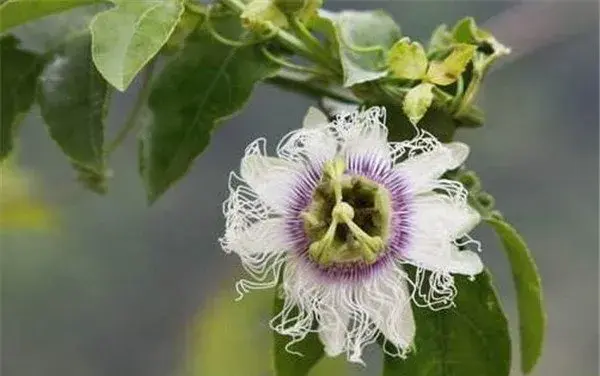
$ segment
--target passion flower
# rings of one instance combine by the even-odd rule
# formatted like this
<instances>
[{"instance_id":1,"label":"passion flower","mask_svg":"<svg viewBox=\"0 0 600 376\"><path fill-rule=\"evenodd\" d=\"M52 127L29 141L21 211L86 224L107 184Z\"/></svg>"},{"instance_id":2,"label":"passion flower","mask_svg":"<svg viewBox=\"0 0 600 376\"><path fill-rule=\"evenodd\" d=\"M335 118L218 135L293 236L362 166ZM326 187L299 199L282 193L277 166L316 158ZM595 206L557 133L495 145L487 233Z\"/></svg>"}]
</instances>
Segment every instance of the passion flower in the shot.
<instances>
[{"instance_id":1,"label":"passion flower","mask_svg":"<svg viewBox=\"0 0 600 376\"><path fill-rule=\"evenodd\" d=\"M424 130L416 130L415 139L388 144L384 108L374 107L367 110L338 115L330 124L325 116L314 109L309 110L303 128L289 133L278 145L275 158L266 155L264 139L259 139L249 145L241 162L240 175L231 173L229 187L230 195L224 204L226 227L221 243L225 252L235 252L252 278L239 281L236 286L241 295L251 289L275 287L281 277L280 294L285 303L282 310L270 321L273 330L293 338L290 345L303 339L308 333L317 331L328 356L336 356L345 351L350 361L361 362L363 348L383 334L387 344L383 349L391 355L404 356L412 342L416 330L410 302L433 309L442 309L452 305L456 290L452 273L474 275L482 272L483 266L477 253L468 249L470 245L479 250L479 243L469 238L468 233L480 220L479 214L467 204L467 190L458 182L440 178L446 171L460 167L470 151L464 143L443 144ZM410 276L403 267L407 264L415 266Z\"/></svg>"}]
</instances>

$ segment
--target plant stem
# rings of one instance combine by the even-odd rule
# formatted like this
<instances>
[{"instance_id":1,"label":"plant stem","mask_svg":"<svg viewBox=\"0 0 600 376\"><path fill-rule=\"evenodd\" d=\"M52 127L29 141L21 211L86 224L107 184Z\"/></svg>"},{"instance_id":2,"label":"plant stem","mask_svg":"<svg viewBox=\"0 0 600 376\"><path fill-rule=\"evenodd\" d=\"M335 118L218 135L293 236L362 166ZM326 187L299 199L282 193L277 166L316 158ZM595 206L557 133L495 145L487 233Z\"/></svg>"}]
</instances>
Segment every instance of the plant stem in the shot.
<instances>
[{"instance_id":1,"label":"plant stem","mask_svg":"<svg viewBox=\"0 0 600 376\"><path fill-rule=\"evenodd\" d=\"M458 106L456 113L455 113L457 117L464 115L467 111L467 110L475 96L479 88L481 81L482 77L480 73L474 72L473 76Z\"/></svg>"},{"instance_id":2,"label":"plant stem","mask_svg":"<svg viewBox=\"0 0 600 376\"><path fill-rule=\"evenodd\" d=\"M326 50L318 39L312 35L310 31L302 24L298 18L292 18L291 22L293 29L296 33L301 41L303 41L313 52L319 56L323 63L330 68L334 72L341 75L342 71L340 66L338 62L330 56L328 51Z\"/></svg>"},{"instance_id":3,"label":"plant stem","mask_svg":"<svg viewBox=\"0 0 600 376\"><path fill-rule=\"evenodd\" d=\"M310 96L319 98L325 96L345 103L356 104L360 104L361 102L351 91L335 86L329 85L313 80L314 76L291 71L283 68L276 76L267 79L267 82L282 88Z\"/></svg>"},{"instance_id":4,"label":"plant stem","mask_svg":"<svg viewBox=\"0 0 600 376\"><path fill-rule=\"evenodd\" d=\"M130 112L126 121L115 138L106 149L105 154L110 155L113 151L117 149L137 123L137 119L149 95L151 86L150 84L153 74L157 58L153 58L148 64L143 72L142 83L135 103L133 108Z\"/></svg>"}]
</instances>

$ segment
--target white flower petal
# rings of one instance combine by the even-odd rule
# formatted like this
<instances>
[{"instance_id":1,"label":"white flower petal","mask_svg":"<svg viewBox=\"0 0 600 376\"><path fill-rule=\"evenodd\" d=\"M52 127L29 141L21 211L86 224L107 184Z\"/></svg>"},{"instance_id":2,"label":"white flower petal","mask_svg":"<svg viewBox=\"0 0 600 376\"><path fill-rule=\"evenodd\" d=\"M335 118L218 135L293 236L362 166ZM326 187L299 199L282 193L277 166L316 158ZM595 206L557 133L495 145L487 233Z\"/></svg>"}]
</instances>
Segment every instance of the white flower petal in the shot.
<instances>
[{"instance_id":1,"label":"white flower petal","mask_svg":"<svg viewBox=\"0 0 600 376\"><path fill-rule=\"evenodd\" d=\"M456 273L466 275L477 275L483 271L483 264L479 255L475 252L468 250L464 250L460 251L455 246L450 254L449 266L448 268L452 273Z\"/></svg>"},{"instance_id":2,"label":"white flower petal","mask_svg":"<svg viewBox=\"0 0 600 376\"><path fill-rule=\"evenodd\" d=\"M460 251L454 241L459 238L468 234L480 221L480 215L464 201L464 197L457 198L433 193L414 196L411 237L410 244L404 252L405 257L418 266L433 271L444 273L455 273L473 275L480 273L483 269L483 265L478 255L474 252L466 250Z\"/></svg>"},{"instance_id":3,"label":"white flower petal","mask_svg":"<svg viewBox=\"0 0 600 376\"><path fill-rule=\"evenodd\" d=\"M247 183L260 197L269 206L281 213L285 212L292 197L292 191L299 178L302 166L296 163L282 159L265 156L263 139L259 139L249 145L246 150L246 154L241 162L240 175Z\"/></svg>"},{"instance_id":4,"label":"white flower petal","mask_svg":"<svg viewBox=\"0 0 600 376\"><path fill-rule=\"evenodd\" d=\"M322 304L325 287L321 282L296 256L291 255L286 258L286 263L283 273L281 286L284 299L284 305L281 311L277 313L270 323L271 328L280 334L292 337L294 342L299 341L312 331L313 322L321 317Z\"/></svg>"},{"instance_id":5,"label":"white flower petal","mask_svg":"<svg viewBox=\"0 0 600 376\"><path fill-rule=\"evenodd\" d=\"M376 326L390 343L402 350L406 350L412 344L416 329L411 306L411 296L407 286L407 276L400 266L394 265L394 267L387 269L383 269L373 276L370 281L363 286L359 296Z\"/></svg>"},{"instance_id":6,"label":"white flower petal","mask_svg":"<svg viewBox=\"0 0 600 376\"><path fill-rule=\"evenodd\" d=\"M383 161L391 163L390 150L387 141L388 131L385 125L385 108L374 107L366 111L349 113L343 116L339 116L334 122L334 126L338 136L342 141L343 152L348 156L355 156L366 155L375 156Z\"/></svg>"},{"instance_id":7,"label":"white flower petal","mask_svg":"<svg viewBox=\"0 0 600 376\"><path fill-rule=\"evenodd\" d=\"M465 202L448 196L434 193L428 193L415 196L413 203L414 213L413 220L417 228L438 235L443 234L447 235L448 240L453 240L467 234L481 221L481 217L478 212Z\"/></svg>"},{"instance_id":8,"label":"white flower petal","mask_svg":"<svg viewBox=\"0 0 600 376\"><path fill-rule=\"evenodd\" d=\"M450 150L451 155L452 163L448 169L454 169L460 166L467 158L470 152L470 148L467 144L460 142L452 142L444 145Z\"/></svg>"},{"instance_id":9,"label":"white flower petal","mask_svg":"<svg viewBox=\"0 0 600 376\"><path fill-rule=\"evenodd\" d=\"M480 273L483 269L483 265L481 260L477 253L467 250L460 251L457 245L445 239L434 234L421 234L412 236L411 243L404 252L404 257L411 263L419 267L438 273L455 273L469 275L475 275Z\"/></svg>"},{"instance_id":10,"label":"white flower petal","mask_svg":"<svg viewBox=\"0 0 600 376\"><path fill-rule=\"evenodd\" d=\"M429 151L411 157L399 163L395 168L401 171L408 179L415 192L421 192L431 190L431 185L434 180L442 176L447 170L451 170L459 167L465 160L469 153L469 149L466 144L458 142L454 142L449 144L437 144Z\"/></svg>"},{"instance_id":11,"label":"white flower petal","mask_svg":"<svg viewBox=\"0 0 600 376\"><path fill-rule=\"evenodd\" d=\"M337 153L338 149L338 141L327 127L313 127L301 129L288 133L279 143L277 149L277 154L282 158L290 161L299 162L318 167L327 161L333 159Z\"/></svg>"},{"instance_id":12,"label":"white flower petal","mask_svg":"<svg viewBox=\"0 0 600 376\"><path fill-rule=\"evenodd\" d=\"M289 257L283 276L283 288L287 298L286 305L290 307L295 306L299 307L297 311L284 308L276 321L287 322L287 327L273 328L281 333L289 335L295 338L302 337L312 330L313 320L318 322L318 334L324 346L325 351L328 356L336 356L346 351L347 347L348 325L350 317L350 310L344 298L352 287L342 283L323 283L323 279L317 276L314 270L310 270L310 266L295 257Z\"/></svg>"},{"instance_id":13,"label":"white flower petal","mask_svg":"<svg viewBox=\"0 0 600 376\"><path fill-rule=\"evenodd\" d=\"M349 319L349 315L346 308L338 304L333 306L331 310L328 309L321 312L319 328L319 337L324 346L325 353L331 357L337 356L344 352L346 348L347 327Z\"/></svg>"},{"instance_id":14,"label":"white flower petal","mask_svg":"<svg viewBox=\"0 0 600 376\"><path fill-rule=\"evenodd\" d=\"M326 115L318 109L314 107L309 107L309 108L304 118L303 123L303 128L308 129L323 127L328 126L328 119Z\"/></svg>"},{"instance_id":15,"label":"white flower petal","mask_svg":"<svg viewBox=\"0 0 600 376\"><path fill-rule=\"evenodd\" d=\"M226 248L235 252L241 255L252 255L260 253L278 253L283 252L290 248L290 240L287 236L286 223L283 218L269 218L271 219L262 220L252 224L244 228L231 228L225 235Z\"/></svg>"}]
</instances>

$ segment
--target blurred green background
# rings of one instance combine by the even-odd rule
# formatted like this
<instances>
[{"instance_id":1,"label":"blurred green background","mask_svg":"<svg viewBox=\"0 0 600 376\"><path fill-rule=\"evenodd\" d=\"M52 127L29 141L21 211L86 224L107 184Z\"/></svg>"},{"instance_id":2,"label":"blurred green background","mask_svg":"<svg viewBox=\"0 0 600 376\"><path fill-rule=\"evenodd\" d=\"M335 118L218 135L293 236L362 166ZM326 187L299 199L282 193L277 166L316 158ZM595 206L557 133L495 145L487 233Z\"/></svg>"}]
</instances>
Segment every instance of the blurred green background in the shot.
<instances>
[{"instance_id":1,"label":"blurred green background","mask_svg":"<svg viewBox=\"0 0 600 376\"><path fill-rule=\"evenodd\" d=\"M0 235L1 263L2 374L8 376L98 376L102 375L153 376L177 375L240 376L269 376L269 331L265 328L269 312L269 293L250 294L246 301L235 305L233 284L239 273L237 257L221 252L217 240L224 227L220 204L226 197L227 174L238 167L244 147L256 137L267 136L272 148L285 133L298 126L311 100L267 86L258 87L245 111L218 129L206 153L198 159L191 173L151 207L147 207L137 170L136 143L133 136L110 159L114 174L107 197L99 197L79 187L68 163L47 135L37 109L26 118L20 132L20 166L35 178L34 193L52 209L56 224L49 230L4 230ZM479 99L488 116L485 128L460 131L457 138L472 145L469 166L479 172L486 189L496 196L498 206L529 242L542 274L548 312L548 334L544 353L535 376L598 375L598 72L598 2L386 1L326 1L328 9L386 8L402 26L404 34L425 41L440 21L450 24L469 14L513 49L513 54L490 74ZM476 234L484 245L483 258L493 272L516 335L516 313L508 266L492 232L483 227ZM109 116L108 133L115 134L132 105L135 90L114 96ZM378 353L372 348L368 353L374 364L367 369L352 367L353 374L379 375ZM20 31L32 49L42 44L43 34L26 27ZM44 25L59 24L60 18L50 17ZM322 375L335 375L323 365ZM214 368L223 361L231 368Z\"/></svg>"}]
</instances>

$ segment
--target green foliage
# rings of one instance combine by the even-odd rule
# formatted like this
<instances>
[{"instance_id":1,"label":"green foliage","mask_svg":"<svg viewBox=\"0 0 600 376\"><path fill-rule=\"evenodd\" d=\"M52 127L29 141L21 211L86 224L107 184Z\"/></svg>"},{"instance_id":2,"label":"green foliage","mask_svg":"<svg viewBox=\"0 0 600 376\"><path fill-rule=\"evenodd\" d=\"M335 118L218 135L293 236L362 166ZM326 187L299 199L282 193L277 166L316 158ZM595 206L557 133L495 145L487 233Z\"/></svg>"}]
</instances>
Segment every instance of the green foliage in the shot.
<instances>
[{"instance_id":1,"label":"green foliage","mask_svg":"<svg viewBox=\"0 0 600 376\"><path fill-rule=\"evenodd\" d=\"M510 224L496 217L490 217L485 220L496 232L502 243L510 263L514 282L516 288L519 319L521 362L521 368L524 373L530 373L540 357L543 345L546 320L543 304L541 281L536 265L524 240Z\"/></svg>"},{"instance_id":2,"label":"green foliage","mask_svg":"<svg viewBox=\"0 0 600 376\"><path fill-rule=\"evenodd\" d=\"M19 42L13 35L5 35L0 40L0 54L2 59L0 67L0 161L6 158L13 148L16 129L22 117L26 114L33 103L35 98L36 80L43 67L44 58L34 53L21 49Z\"/></svg>"},{"instance_id":3,"label":"green foliage","mask_svg":"<svg viewBox=\"0 0 600 376\"><path fill-rule=\"evenodd\" d=\"M220 123L242 110L257 83L265 81L296 92L339 100L352 105L386 105L391 141L401 141L415 136L415 123L445 142L452 141L457 127L482 125L483 115L472 105L488 67L499 57L510 51L468 17L458 22L450 31L444 24L435 30L427 48L402 36L399 26L384 11L345 11L334 13L321 10L315 18L321 0L293 1L284 0L260 1L223 0L210 8L181 0L113 0L114 7L97 14L88 25L90 32L65 41L61 35L58 50L48 48L46 57L22 49L12 35L3 36L0 42L2 56L1 73L0 161L10 153L17 124L37 100L50 134L74 166L83 185L99 193L106 192L107 169L103 127L111 85L123 92L151 60L147 73L155 66L164 68L153 82L148 74L134 109L109 151L113 150L136 124L140 108L148 109L152 116L142 130L139 143L139 163L149 202L153 202L190 170L193 162L209 145L211 135ZM405 360L386 358L384 375L439 376L506 376L510 367L510 343L505 319L487 273L472 281L456 276L458 295L455 307L441 312L415 308L417 325L416 350ZM254 336L259 317L270 316L265 307L273 297L269 293L243 309L218 302L219 310L202 317L202 352L192 374L262 375L269 370L269 359L256 357L274 347L274 365L277 376L326 375L339 375L345 361L320 361L325 353L315 332L288 348L305 356L292 355L285 349L291 339L275 334L272 343ZM517 291L521 333L522 370L530 373L540 355L545 325L539 276L526 244L516 231L493 210L493 197L482 191L476 176L468 187L470 202L497 232L509 257ZM98 1L9 0L0 5L1 31L41 17ZM462 181L472 176L459 170L454 177ZM237 362L222 360L235 349ZM275 297L274 312L281 310L282 301ZM301 55L301 63L286 60ZM259 330L268 332L264 319ZM165 65L159 64L162 57L169 57Z\"/></svg>"},{"instance_id":4,"label":"green foliage","mask_svg":"<svg viewBox=\"0 0 600 376\"><path fill-rule=\"evenodd\" d=\"M389 52L388 57L387 64L393 77L412 80L415 80L423 78L426 72L428 63L426 54L420 43L416 42L412 42L407 38L403 38L403 39L395 43Z\"/></svg>"},{"instance_id":5,"label":"green foliage","mask_svg":"<svg viewBox=\"0 0 600 376\"><path fill-rule=\"evenodd\" d=\"M404 359L385 356L383 376L508 376L510 371L511 348L507 321L493 287L489 273L483 272L473 282L463 276L454 276L458 293L455 302L456 306L445 310L433 311L428 308L413 308L417 329L415 341L415 349Z\"/></svg>"},{"instance_id":6,"label":"green foliage","mask_svg":"<svg viewBox=\"0 0 600 376\"><path fill-rule=\"evenodd\" d=\"M433 98L433 85L428 83L422 83L409 90L403 101L403 110L411 122L411 123L416 125L425 114L431 105Z\"/></svg>"},{"instance_id":7,"label":"green foliage","mask_svg":"<svg viewBox=\"0 0 600 376\"><path fill-rule=\"evenodd\" d=\"M275 73L276 67L265 59L254 45L236 47L225 45L216 40L204 26L189 36L185 47L166 66L157 79L149 98L149 106L153 114L153 120L143 131L140 142L140 159L141 173L145 182L149 201L154 201L172 184L186 173L194 160L208 145L212 131L222 121L232 116L244 106L256 82ZM227 18L219 21L225 24L235 25L236 19Z\"/></svg>"},{"instance_id":8,"label":"green foliage","mask_svg":"<svg viewBox=\"0 0 600 376\"><path fill-rule=\"evenodd\" d=\"M90 38L87 34L67 42L54 56L46 67L39 80L38 100L42 116L47 125L49 133L72 163L102 176L105 167L104 154L104 119L108 105L109 89L107 82L100 76L91 60Z\"/></svg>"},{"instance_id":9,"label":"green foliage","mask_svg":"<svg viewBox=\"0 0 600 376\"><path fill-rule=\"evenodd\" d=\"M193 12L184 12L181 17L181 18L176 27L161 51L168 55L179 51L184 45L186 39L198 26L198 24L204 21L206 15Z\"/></svg>"},{"instance_id":10,"label":"green foliage","mask_svg":"<svg viewBox=\"0 0 600 376\"><path fill-rule=\"evenodd\" d=\"M419 128L426 130L432 134L442 142L449 142L453 140L459 122L450 115L446 110L432 106L430 106L418 123ZM386 106L387 121L389 130L389 137L390 141L402 141L414 137L416 133L413 124L406 114L404 109L400 106L387 103Z\"/></svg>"},{"instance_id":11,"label":"green foliage","mask_svg":"<svg viewBox=\"0 0 600 376\"><path fill-rule=\"evenodd\" d=\"M524 373L528 373L532 371L541 354L545 335L546 319L543 303L543 297L540 276L533 258L524 240L519 234L503 217L498 211L494 209L495 201L492 195L482 190L481 182L474 172L462 169L457 172L455 178L461 182L469 191L469 202L481 215L485 222L493 228L501 241L509 261L517 294L517 304L519 315L520 347L521 359L521 368Z\"/></svg>"},{"instance_id":12,"label":"green foliage","mask_svg":"<svg viewBox=\"0 0 600 376\"><path fill-rule=\"evenodd\" d=\"M181 18L184 9L183 0L167 0L163 1L145 0L134 1L122 0L114 0L116 7L95 16L90 25L92 36L92 57L99 71L108 82L120 91L124 91L143 67L153 58L168 40Z\"/></svg>"},{"instance_id":13,"label":"green foliage","mask_svg":"<svg viewBox=\"0 0 600 376\"><path fill-rule=\"evenodd\" d=\"M386 75L386 53L401 36L401 31L399 27L389 15L382 10L361 12L353 11L344 11L339 13L321 12L322 18L329 21L333 25L343 71L343 83L345 87L349 87L361 83L378 79Z\"/></svg>"},{"instance_id":14,"label":"green foliage","mask_svg":"<svg viewBox=\"0 0 600 376\"><path fill-rule=\"evenodd\" d=\"M8 0L0 5L0 32L3 32L11 28L48 15L65 11L73 8L100 2L102 0L62 0L58 1L46 0Z\"/></svg>"}]
</instances>

